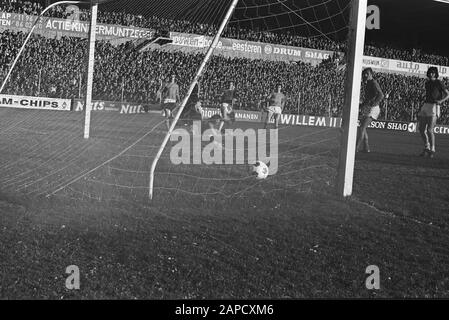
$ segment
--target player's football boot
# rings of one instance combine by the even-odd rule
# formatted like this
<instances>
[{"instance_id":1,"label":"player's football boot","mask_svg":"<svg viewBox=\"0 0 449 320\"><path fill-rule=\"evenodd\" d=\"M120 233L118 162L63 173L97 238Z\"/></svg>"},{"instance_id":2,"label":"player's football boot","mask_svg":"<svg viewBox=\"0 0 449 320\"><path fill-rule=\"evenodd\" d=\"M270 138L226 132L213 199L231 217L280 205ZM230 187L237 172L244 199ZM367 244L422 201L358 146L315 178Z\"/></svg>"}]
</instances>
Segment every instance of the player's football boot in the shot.
<instances>
[{"instance_id":1,"label":"player's football boot","mask_svg":"<svg viewBox=\"0 0 449 320\"><path fill-rule=\"evenodd\" d=\"M422 151L423 152L418 155L421 157L425 157L429 155L430 155L431 151L428 149L426 148Z\"/></svg>"}]
</instances>

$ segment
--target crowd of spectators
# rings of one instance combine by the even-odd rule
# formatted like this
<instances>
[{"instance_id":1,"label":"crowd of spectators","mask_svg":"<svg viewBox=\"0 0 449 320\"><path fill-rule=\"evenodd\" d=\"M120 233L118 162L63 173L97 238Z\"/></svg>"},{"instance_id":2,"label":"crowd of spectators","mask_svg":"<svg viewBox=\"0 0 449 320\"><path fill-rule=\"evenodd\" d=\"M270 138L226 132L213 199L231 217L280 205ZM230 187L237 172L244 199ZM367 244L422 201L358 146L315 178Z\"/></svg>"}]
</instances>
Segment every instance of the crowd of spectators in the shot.
<instances>
[{"instance_id":1,"label":"crowd of spectators","mask_svg":"<svg viewBox=\"0 0 449 320\"><path fill-rule=\"evenodd\" d=\"M286 112L314 115L326 115L341 116L345 72L330 62L315 66L303 63L287 63L214 56L208 64L201 81L202 95L205 105L214 106L218 104L217 95L231 78L235 82L239 98L235 107L250 110L259 110L266 96L279 82L287 96ZM135 50L134 44L130 42L115 46L108 42L98 41L96 47L96 61L93 94L93 99L144 103L153 102L162 83L172 74L176 75L183 95L187 90L188 86L203 58L203 54L191 54L158 50L142 52ZM80 98L84 94L86 79L84 79L87 42L83 39L68 37L57 39L33 36L8 83L5 93L68 98ZM385 117L390 120L409 121L415 118L424 94L424 78L390 74L377 74L379 82L387 97L383 103L381 118ZM99 12L99 23L126 25L212 35L216 31L214 26L155 17L146 17L114 12ZM225 36L248 40L331 50L340 50L342 45L323 38L302 38L286 32L282 34L240 29L230 25ZM432 55L416 50L408 51L379 46L366 45L365 54L382 57L443 65L449 65L447 57ZM2 80L24 39L24 34L5 30L0 35L0 75ZM43 8L40 3L17 0L0 0L0 11L13 12L34 15L39 14ZM74 13L58 6L48 12L51 17L70 18ZM89 11L80 11L78 19L88 20ZM443 107L443 123L449 123L449 116Z\"/></svg>"},{"instance_id":2,"label":"crowd of spectators","mask_svg":"<svg viewBox=\"0 0 449 320\"><path fill-rule=\"evenodd\" d=\"M390 47L369 45L365 45L365 55L383 58L399 60L407 61L411 61L419 63L425 63L438 65L445 66L449 66L449 57L426 53L421 50L415 48L410 50L404 49L398 49Z\"/></svg>"},{"instance_id":3,"label":"crowd of spectators","mask_svg":"<svg viewBox=\"0 0 449 320\"><path fill-rule=\"evenodd\" d=\"M344 51L345 44L334 41L326 37L307 37L296 35L287 30L283 32L271 32L264 30L258 30L254 28L245 28L240 25L231 22L225 30L223 36L226 37L249 41L254 41L332 51ZM139 27L160 30L164 30L177 32L190 33L212 36L216 34L217 30L217 26L202 23L182 20L175 20L152 16L135 15L124 12L99 11L97 21L100 23ZM449 58L442 56L428 53L414 49L410 50L398 49L382 45L365 45L365 54L371 56L449 66ZM44 9L40 2L36 2L17 0L1 0L0 5L0 11L20 13L34 15L38 14ZM67 7L57 6L45 13L48 16L65 19L70 18L75 18L83 21L87 21L90 15L90 11L85 9L75 12L68 10Z\"/></svg>"},{"instance_id":4,"label":"crowd of spectators","mask_svg":"<svg viewBox=\"0 0 449 320\"><path fill-rule=\"evenodd\" d=\"M385 95L385 98L382 104L382 113L381 118L385 120L385 117L390 120L407 121L416 120L417 114L420 108L424 104L425 98L425 83L427 79L415 76L407 76L395 74L377 73L376 77ZM447 102L441 110L442 114L440 122L445 124L449 124L449 107ZM449 78L441 78L445 86L449 88Z\"/></svg>"},{"instance_id":5,"label":"crowd of spectators","mask_svg":"<svg viewBox=\"0 0 449 320\"><path fill-rule=\"evenodd\" d=\"M315 68L308 64L298 63L271 62L238 58L226 58L222 56L214 56L208 64L201 81L203 97L206 104L211 105L218 103L216 98L228 81L233 79L239 91L238 108L257 110L264 98L278 83L282 84L289 98L287 105L287 110L298 111L298 105L303 112L327 112L329 95L333 94L336 102L341 87L332 85L341 82L343 74L332 68L325 66ZM182 93L187 91L189 82L193 79L194 73L204 58L203 54L192 54L155 50L143 52L137 51L130 42L116 46L104 41L98 41L96 48L96 59L93 94L96 99L119 101L146 102L154 100L163 80L173 74L177 77ZM71 37L64 37L59 40L41 37L36 35L31 38L6 88L7 93L34 95L38 94L53 97L75 98L83 94L85 82L83 70L87 44L85 40ZM0 46L5 54L0 57L1 71L3 75L7 72L9 64L15 56L24 37L23 33L3 32L0 36Z\"/></svg>"},{"instance_id":6,"label":"crowd of spectators","mask_svg":"<svg viewBox=\"0 0 449 320\"><path fill-rule=\"evenodd\" d=\"M230 79L235 82L238 94L236 108L259 111L266 97L277 84L281 84L287 97L286 112L310 115L327 115L340 116L343 104L344 80L345 72L331 63L324 63L318 66L302 63L291 63L213 56L206 68L201 80L202 99L205 105L216 106L219 102L217 97ZM181 95L185 94L196 70L205 56L202 53L192 54L159 50L140 52L136 50L131 42L115 46L105 41L98 41L96 47L96 58L93 93L93 98L99 100L154 103L162 82L171 75L175 75L181 90ZM58 40L35 35L31 38L3 93L68 98L78 98L84 95L86 79L84 79L87 41L79 38L64 37ZM388 120L410 121L422 103L425 79L417 77L377 73L376 77L388 98L383 102L381 119L387 110ZM24 38L24 34L7 31L0 33L0 65L1 79L5 75ZM444 113L443 118L444 123L449 123L448 113Z\"/></svg>"},{"instance_id":7,"label":"crowd of spectators","mask_svg":"<svg viewBox=\"0 0 449 320\"><path fill-rule=\"evenodd\" d=\"M33 1L33 2L29 1L13 0L1 0L0 3L0 11L5 12L16 13L21 14L36 15L40 14L44 8L43 7L41 3Z\"/></svg>"}]
</instances>

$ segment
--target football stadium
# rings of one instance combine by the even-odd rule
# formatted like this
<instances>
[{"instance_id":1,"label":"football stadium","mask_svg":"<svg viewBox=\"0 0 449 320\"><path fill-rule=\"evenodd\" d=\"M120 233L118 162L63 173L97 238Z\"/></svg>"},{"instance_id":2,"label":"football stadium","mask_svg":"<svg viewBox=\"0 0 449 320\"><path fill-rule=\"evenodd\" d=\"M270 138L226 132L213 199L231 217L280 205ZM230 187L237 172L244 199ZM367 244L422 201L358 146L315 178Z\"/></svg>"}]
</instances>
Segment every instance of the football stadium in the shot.
<instances>
[{"instance_id":1,"label":"football stadium","mask_svg":"<svg viewBox=\"0 0 449 320\"><path fill-rule=\"evenodd\" d=\"M448 32L449 2L429 0L325 0L144 0L78 1L0 0L0 299L242 299L373 298L449 298L449 90L449 44L441 36Z\"/></svg>"}]
</instances>

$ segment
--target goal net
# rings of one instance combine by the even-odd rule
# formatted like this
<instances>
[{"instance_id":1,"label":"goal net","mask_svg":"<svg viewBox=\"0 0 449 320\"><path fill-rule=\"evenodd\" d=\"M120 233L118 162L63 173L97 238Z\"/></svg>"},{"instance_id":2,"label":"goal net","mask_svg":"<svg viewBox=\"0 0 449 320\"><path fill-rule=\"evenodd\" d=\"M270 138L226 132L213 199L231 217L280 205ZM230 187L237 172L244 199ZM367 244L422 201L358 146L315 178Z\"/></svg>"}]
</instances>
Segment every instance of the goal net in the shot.
<instances>
[{"instance_id":1,"label":"goal net","mask_svg":"<svg viewBox=\"0 0 449 320\"><path fill-rule=\"evenodd\" d=\"M85 5L60 6L50 11L40 22L13 71L2 95L45 98L25 98L24 104L54 102L59 106L67 100L72 110L2 109L1 145L4 149L14 145L16 149L1 160L1 192L143 207L150 206L149 193L151 166L167 132L166 120L162 114L167 85L174 79L179 88L180 104L184 100L213 40L233 1L190 0L186 1L116 1L98 5L90 139L83 139L88 43L89 7ZM279 201L293 201L297 193L328 192L334 188L340 141L340 130L346 75L345 60L351 0L306 1L239 0L199 78L200 121L190 98L184 110L193 112L180 118L161 155L154 172L154 201L169 204L175 201L189 207L215 206L237 199L257 204L260 199L275 198ZM21 17L17 14L10 17L12 28L2 28L2 44L7 50L2 62L2 76L6 73L24 40L29 23L20 28L13 27ZM279 85L286 98L276 130L276 117L267 120L270 98ZM225 121L222 135L218 131L220 120L212 120L222 113L223 103L228 103L233 110L232 121ZM265 162L270 170L267 179L257 179L252 172L255 161ZM235 87L233 99L225 100L231 81ZM35 5L25 15L36 16L41 8Z\"/></svg>"}]
</instances>

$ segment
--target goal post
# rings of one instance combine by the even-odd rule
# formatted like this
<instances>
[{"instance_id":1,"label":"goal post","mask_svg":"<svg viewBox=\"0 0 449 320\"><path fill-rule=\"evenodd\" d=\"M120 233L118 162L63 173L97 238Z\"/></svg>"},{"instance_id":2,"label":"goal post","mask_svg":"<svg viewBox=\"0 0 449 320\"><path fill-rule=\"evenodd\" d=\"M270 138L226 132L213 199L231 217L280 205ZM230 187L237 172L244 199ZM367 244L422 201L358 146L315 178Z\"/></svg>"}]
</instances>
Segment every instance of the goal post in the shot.
<instances>
[{"instance_id":1,"label":"goal post","mask_svg":"<svg viewBox=\"0 0 449 320\"><path fill-rule=\"evenodd\" d=\"M90 135L90 128L92 103L92 95L93 81L94 71L95 53L96 31L96 26L98 7L98 1L90 0L91 8L91 18L89 30L88 52L87 71L87 79L85 100L84 107L85 112L84 135L84 139L89 139Z\"/></svg>"},{"instance_id":2,"label":"goal post","mask_svg":"<svg viewBox=\"0 0 449 320\"><path fill-rule=\"evenodd\" d=\"M213 52L217 46L220 38L229 20L230 19L239 0L232 0L231 6L229 8L206 54L206 55L197 71L195 77L190 86L186 95L183 100L177 113L154 159L152 163L150 171L149 192L149 196L150 200L153 199L154 174L158 161L161 156L170 137L190 96L204 69Z\"/></svg>"},{"instance_id":3,"label":"goal post","mask_svg":"<svg viewBox=\"0 0 449 320\"><path fill-rule=\"evenodd\" d=\"M356 145L357 135L357 124L359 108L363 59L365 36L365 29L367 9L367 0L353 0L350 17L349 36L348 40L346 78L342 126L341 146L338 165L336 189L338 196L347 197L352 195Z\"/></svg>"}]
</instances>

